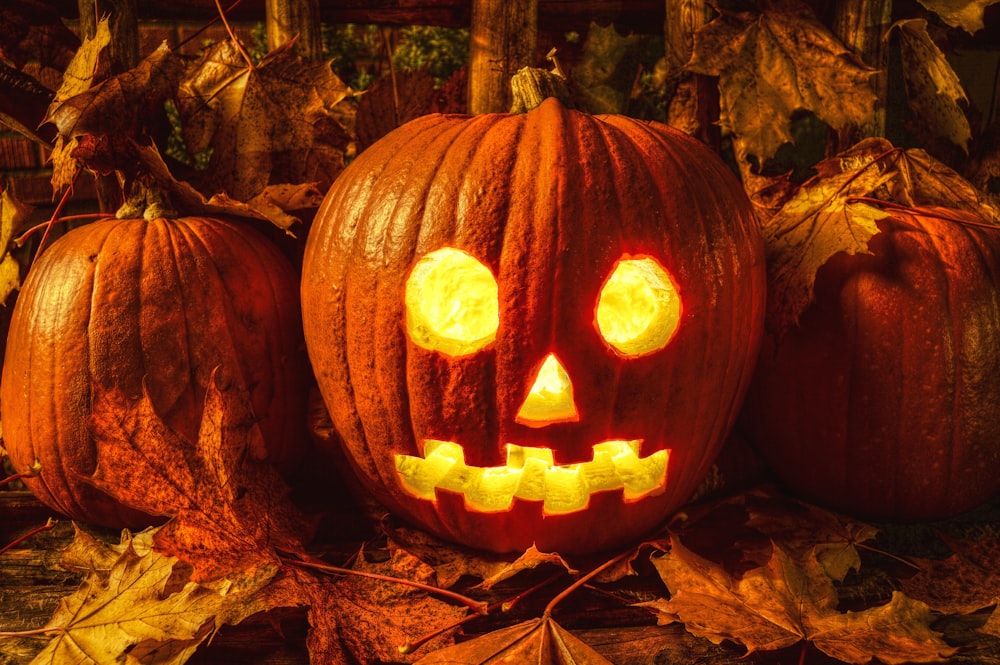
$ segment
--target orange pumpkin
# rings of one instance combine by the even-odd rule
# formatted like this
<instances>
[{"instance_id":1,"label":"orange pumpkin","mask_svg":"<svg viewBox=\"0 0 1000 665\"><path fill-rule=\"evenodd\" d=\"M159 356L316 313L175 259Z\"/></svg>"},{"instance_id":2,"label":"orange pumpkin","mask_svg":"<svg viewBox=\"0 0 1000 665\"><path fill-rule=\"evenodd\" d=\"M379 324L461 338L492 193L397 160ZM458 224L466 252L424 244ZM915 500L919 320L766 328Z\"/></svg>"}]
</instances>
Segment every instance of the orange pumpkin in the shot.
<instances>
[{"instance_id":1,"label":"orange pumpkin","mask_svg":"<svg viewBox=\"0 0 1000 665\"><path fill-rule=\"evenodd\" d=\"M354 470L365 487L391 510L446 539L493 551L519 551L532 546L567 553L603 550L645 535L686 501L708 470L734 420L756 355L764 307L764 263L757 223L739 182L711 150L664 125L615 116L590 116L549 98L529 113L474 116L430 115L410 122L365 150L340 176L327 195L307 239L301 297L307 346L321 391Z\"/></svg>"},{"instance_id":2,"label":"orange pumpkin","mask_svg":"<svg viewBox=\"0 0 1000 665\"><path fill-rule=\"evenodd\" d=\"M289 472L303 453L305 408L310 374L302 343L297 274L289 262L262 234L231 221L192 217L176 219L136 219L99 221L70 231L45 250L33 265L16 302L6 348L0 393L5 445L18 471L40 461L40 476L26 480L33 493L47 505L74 519L117 528L144 526L152 519L113 500L86 481L96 467L97 442L87 430L94 388L119 389L138 400L145 388L164 423L192 442L196 440L207 386L213 370L249 393L271 460Z\"/></svg>"},{"instance_id":3,"label":"orange pumpkin","mask_svg":"<svg viewBox=\"0 0 1000 665\"><path fill-rule=\"evenodd\" d=\"M921 521L949 517L985 501L1000 489L1000 229L984 229L978 216L953 210L899 210L878 223L880 232L869 241L870 254L836 254L816 272L814 300L794 327L778 337L767 334L741 420L746 432L783 482L801 497L865 518L895 521ZM769 301L768 310L779 311L781 302Z\"/></svg>"}]
</instances>

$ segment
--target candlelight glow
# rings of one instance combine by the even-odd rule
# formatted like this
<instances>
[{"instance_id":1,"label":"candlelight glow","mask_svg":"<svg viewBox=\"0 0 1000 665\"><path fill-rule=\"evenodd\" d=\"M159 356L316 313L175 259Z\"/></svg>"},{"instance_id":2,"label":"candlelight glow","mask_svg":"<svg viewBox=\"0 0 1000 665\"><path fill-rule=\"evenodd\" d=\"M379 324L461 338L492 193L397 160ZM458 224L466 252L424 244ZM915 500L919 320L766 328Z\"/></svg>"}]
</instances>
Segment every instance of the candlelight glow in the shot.
<instances>
[{"instance_id":1,"label":"candlelight glow","mask_svg":"<svg viewBox=\"0 0 1000 665\"><path fill-rule=\"evenodd\" d=\"M469 508L481 512L508 511L515 497L526 500L542 501L545 514L565 514L585 509L593 492L622 489L625 500L637 500L645 496L661 492L666 485L669 450L660 450L644 458L639 456L641 440L611 440L593 445L593 460L583 463L555 466L551 449L507 444L507 465L492 467L472 467L466 465L463 448L455 442L425 440L424 457L395 455L396 468L404 487L418 497L434 501L436 488L462 493Z\"/></svg>"},{"instance_id":2,"label":"candlelight glow","mask_svg":"<svg viewBox=\"0 0 1000 665\"><path fill-rule=\"evenodd\" d=\"M619 262L601 290L596 311L596 320L598 329L605 341L616 350L626 356L639 356L664 348L678 328L681 312L681 304L676 287L667 273L654 259L646 257L638 259L624 259Z\"/></svg>"},{"instance_id":3,"label":"candlelight glow","mask_svg":"<svg viewBox=\"0 0 1000 665\"><path fill-rule=\"evenodd\" d=\"M554 354L550 353L545 358L538 372L527 397L518 411L515 421L531 427L539 427L558 422L577 421L579 418L573 395L573 386L567 372Z\"/></svg>"},{"instance_id":4,"label":"candlelight glow","mask_svg":"<svg viewBox=\"0 0 1000 665\"><path fill-rule=\"evenodd\" d=\"M428 253L417 262L406 283L405 291L406 329L411 339L422 348L441 352L451 356L460 356L474 353L494 340L499 323L498 286L490 270L467 252L446 247Z\"/></svg>"}]
</instances>

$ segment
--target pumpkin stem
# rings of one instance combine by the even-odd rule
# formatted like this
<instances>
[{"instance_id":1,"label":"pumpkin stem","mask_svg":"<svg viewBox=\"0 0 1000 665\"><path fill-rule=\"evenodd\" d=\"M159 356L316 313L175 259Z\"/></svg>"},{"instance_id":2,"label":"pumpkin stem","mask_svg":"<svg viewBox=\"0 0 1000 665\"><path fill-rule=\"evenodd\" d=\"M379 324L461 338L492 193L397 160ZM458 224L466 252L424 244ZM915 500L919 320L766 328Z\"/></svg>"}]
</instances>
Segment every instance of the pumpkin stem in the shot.
<instances>
[{"instance_id":1,"label":"pumpkin stem","mask_svg":"<svg viewBox=\"0 0 1000 665\"><path fill-rule=\"evenodd\" d=\"M155 183L155 179L150 174L139 174L131 183L124 203L115 213L116 219L136 219L141 217L149 221L161 218L176 218L180 214L171 206L168 195Z\"/></svg>"},{"instance_id":2,"label":"pumpkin stem","mask_svg":"<svg viewBox=\"0 0 1000 665\"><path fill-rule=\"evenodd\" d=\"M511 79L511 87L513 95L513 102L510 110L511 114L527 113L541 104L546 98L553 97L557 99L566 107L571 109L575 107L569 88L567 79L555 57L555 49L552 49L545 57L554 64L552 70L530 67L524 67L514 74Z\"/></svg>"}]
</instances>

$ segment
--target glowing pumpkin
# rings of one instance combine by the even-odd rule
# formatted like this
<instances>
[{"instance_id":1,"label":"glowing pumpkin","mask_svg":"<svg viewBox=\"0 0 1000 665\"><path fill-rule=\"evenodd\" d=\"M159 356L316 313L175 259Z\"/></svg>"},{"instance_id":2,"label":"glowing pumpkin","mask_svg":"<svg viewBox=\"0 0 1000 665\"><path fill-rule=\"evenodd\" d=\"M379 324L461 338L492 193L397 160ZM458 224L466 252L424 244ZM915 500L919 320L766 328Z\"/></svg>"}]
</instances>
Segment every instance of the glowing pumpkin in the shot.
<instances>
[{"instance_id":1,"label":"glowing pumpkin","mask_svg":"<svg viewBox=\"0 0 1000 665\"><path fill-rule=\"evenodd\" d=\"M642 536L682 505L707 472L736 414L756 355L763 315L763 253L756 222L740 184L711 150L666 126L617 116L589 116L549 98L527 114L431 115L412 121L365 150L334 183L310 230L303 267L302 302L307 349L344 450L362 484L392 511L447 539L494 551L522 551L530 546L567 553L601 550Z\"/></svg>"}]
</instances>

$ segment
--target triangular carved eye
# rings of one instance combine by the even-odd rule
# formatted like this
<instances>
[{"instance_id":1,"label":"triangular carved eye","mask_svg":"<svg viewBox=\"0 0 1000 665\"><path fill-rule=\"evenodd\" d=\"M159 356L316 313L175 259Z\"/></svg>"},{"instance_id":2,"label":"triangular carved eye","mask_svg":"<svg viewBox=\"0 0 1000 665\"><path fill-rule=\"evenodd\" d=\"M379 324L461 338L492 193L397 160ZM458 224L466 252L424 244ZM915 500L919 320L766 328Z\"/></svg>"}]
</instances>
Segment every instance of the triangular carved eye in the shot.
<instances>
[{"instance_id":1,"label":"triangular carved eye","mask_svg":"<svg viewBox=\"0 0 1000 665\"><path fill-rule=\"evenodd\" d=\"M665 347L673 336L679 326L682 306L677 287L665 269L651 257L620 259L601 289L596 308L595 322L599 333L606 343L622 356L636 357L648 354Z\"/></svg>"},{"instance_id":2,"label":"triangular carved eye","mask_svg":"<svg viewBox=\"0 0 1000 665\"><path fill-rule=\"evenodd\" d=\"M468 253L453 248L445 247L426 254L416 264L406 282L405 291L406 329L411 340L420 347L453 356L462 356L476 352L494 340L499 324L499 303L497 283L489 268Z\"/></svg>"}]
</instances>

